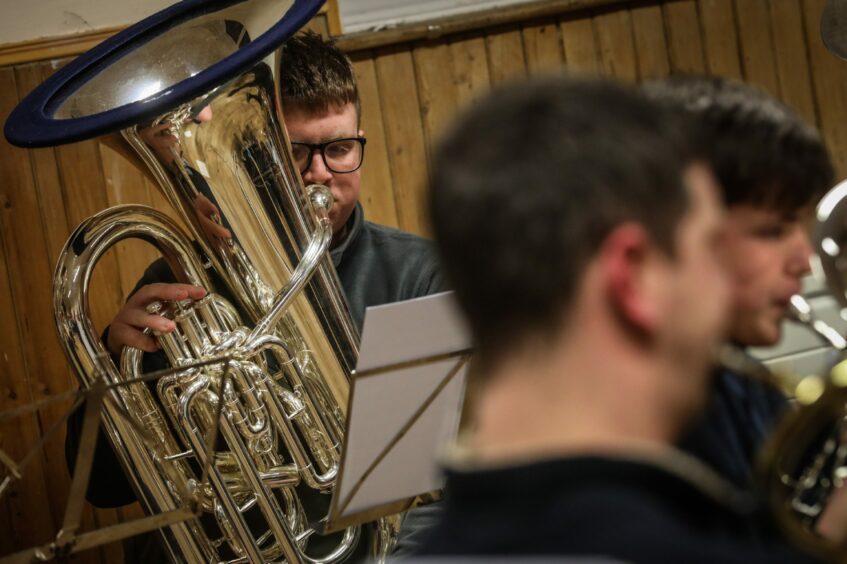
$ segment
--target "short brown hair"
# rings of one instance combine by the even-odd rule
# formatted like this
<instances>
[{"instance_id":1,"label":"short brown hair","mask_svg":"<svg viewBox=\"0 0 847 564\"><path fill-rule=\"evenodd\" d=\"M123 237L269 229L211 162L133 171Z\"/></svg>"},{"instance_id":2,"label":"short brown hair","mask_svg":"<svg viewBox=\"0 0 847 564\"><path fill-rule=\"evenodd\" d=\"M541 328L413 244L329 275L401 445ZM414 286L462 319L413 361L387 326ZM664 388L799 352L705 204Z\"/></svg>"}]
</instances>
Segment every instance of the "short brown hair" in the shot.
<instances>
[{"instance_id":1,"label":"short brown hair","mask_svg":"<svg viewBox=\"0 0 847 564\"><path fill-rule=\"evenodd\" d=\"M682 178L685 168L703 154L686 115L663 108L625 86L605 81L558 77L518 84L499 90L477 103L459 119L435 151L429 194L429 206L433 229L445 273L468 320L480 362L490 362L523 339L554 336L562 327L563 314L571 308L586 268L612 229L629 220L643 225L660 249L672 256L677 244L677 225L688 209L688 197Z\"/></svg>"},{"instance_id":2,"label":"short brown hair","mask_svg":"<svg viewBox=\"0 0 847 564\"><path fill-rule=\"evenodd\" d=\"M332 106L339 106L354 103L359 118L361 106L352 61L336 46L334 41L325 39L313 31L307 31L291 38L282 47L280 61L280 90L283 106L292 105L312 113L322 113Z\"/></svg>"}]
</instances>

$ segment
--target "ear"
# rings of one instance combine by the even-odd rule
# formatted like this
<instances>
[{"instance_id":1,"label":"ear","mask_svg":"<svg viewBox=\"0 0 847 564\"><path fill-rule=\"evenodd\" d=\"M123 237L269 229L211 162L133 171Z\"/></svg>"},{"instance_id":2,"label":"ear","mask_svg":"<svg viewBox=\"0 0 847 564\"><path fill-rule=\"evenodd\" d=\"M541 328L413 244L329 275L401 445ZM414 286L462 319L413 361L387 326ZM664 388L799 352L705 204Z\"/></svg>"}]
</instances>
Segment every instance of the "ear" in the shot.
<instances>
[{"instance_id":1,"label":"ear","mask_svg":"<svg viewBox=\"0 0 847 564\"><path fill-rule=\"evenodd\" d=\"M659 292L662 286L657 283L658 252L649 235L642 226L634 223L627 223L617 227L608 235L603 244L600 255L602 266L606 274L608 296L612 307L624 323L643 335L650 335L656 331L660 315Z\"/></svg>"}]
</instances>

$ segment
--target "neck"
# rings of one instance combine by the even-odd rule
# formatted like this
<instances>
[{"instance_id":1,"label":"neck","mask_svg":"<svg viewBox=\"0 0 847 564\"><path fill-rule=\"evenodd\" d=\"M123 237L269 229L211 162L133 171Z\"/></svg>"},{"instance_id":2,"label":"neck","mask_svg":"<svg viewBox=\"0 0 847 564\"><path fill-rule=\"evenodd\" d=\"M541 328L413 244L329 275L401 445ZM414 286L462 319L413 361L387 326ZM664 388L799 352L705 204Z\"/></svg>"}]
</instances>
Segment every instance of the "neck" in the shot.
<instances>
[{"instance_id":1,"label":"neck","mask_svg":"<svg viewBox=\"0 0 847 564\"><path fill-rule=\"evenodd\" d=\"M542 350L526 348L498 364L484 379L484 383L474 407L475 419L471 446L479 457L491 461L619 451L642 447L646 444L664 445L673 441L681 429L678 406L670 405L665 383L666 367L644 351L643 344L629 341L603 325L602 320L593 319L571 324L580 329Z\"/></svg>"}]
</instances>

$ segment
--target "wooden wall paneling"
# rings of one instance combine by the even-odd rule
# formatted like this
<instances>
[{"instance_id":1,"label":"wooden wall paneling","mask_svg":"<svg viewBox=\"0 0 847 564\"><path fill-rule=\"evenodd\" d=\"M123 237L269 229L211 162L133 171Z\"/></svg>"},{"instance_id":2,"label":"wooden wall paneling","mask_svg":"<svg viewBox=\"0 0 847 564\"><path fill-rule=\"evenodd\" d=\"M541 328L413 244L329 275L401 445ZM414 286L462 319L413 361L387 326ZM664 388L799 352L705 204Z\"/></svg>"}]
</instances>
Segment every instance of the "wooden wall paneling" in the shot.
<instances>
[{"instance_id":1,"label":"wooden wall paneling","mask_svg":"<svg viewBox=\"0 0 847 564\"><path fill-rule=\"evenodd\" d=\"M498 84L526 77L526 63L524 55L522 37L519 28L505 31L494 31L486 35L486 45L489 69L489 76L492 84Z\"/></svg>"},{"instance_id":2,"label":"wooden wall paneling","mask_svg":"<svg viewBox=\"0 0 847 564\"><path fill-rule=\"evenodd\" d=\"M817 124L817 113L812 92L808 50L806 46L805 33L799 0L784 0L770 4L771 27L773 39L776 68L781 98L805 118L811 124Z\"/></svg>"},{"instance_id":3,"label":"wooden wall paneling","mask_svg":"<svg viewBox=\"0 0 847 564\"><path fill-rule=\"evenodd\" d=\"M70 232L70 226L68 222L63 188L61 183L55 148L45 148L30 151L39 196L43 227L47 241L47 251L52 273ZM41 82L47 79L60 65L65 64L67 60L38 63L32 66L34 73L20 84L21 92L30 91L37 86L39 73ZM102 562L103 558L99 548L82 552L72 557L73 562L92 564ZM68 389L78 389L78 381L71 367L66 363L64 352L60 351L57 356L59 361L65 365L65 376L68 381ZM96 526L93 506L86 505L83 511L81 526L83 530L93 530ZM51 478L58 474L69 477L69 473L64 462L51 470ZM55 331L52 315L48 320L41 320ZM67 492L60 499L67 500ZM60 347L57 335L56 342ZM28 67L17 67L21 69Z\"/></svg>"},{"instance_id":4,"label":"wooden wall paneling","mask_svg":"<svg viewBox=\"0 0 847 564\"><path fill-rule=\"evenodd\" d=\"M380 49L376 57L376 68L391 171L400 229L424 235L427 231L423 202L423 192L427 177L426 150L412 56L409 50L401 48Z\"/></svg>"},{"instance_id":5,"label":"wooden wall paneling","mask_svg":"<svg viewBox=\"0 0 847 564\"><path fill-rule=\"evenodd\" d=\"M13 149L3 138L0 142L0 207L0 312L4 312L4 323L0 324L0 411L25 405L33 401L26 358L32 344L24 342L22 322L22 309L25 305L16 264L25 253L25 247L28 237L18 238L19 225L13 225L12 220L21 208L29 208L31 193L19 194L19 185L32 182L29 158L23 150ZM51 510L43 455L37 455L26 469L22 480L13 482L4 495L2 502L4 508L2 524L9 527L10 534L2 533L4 555L48 541L57 520ZM40 437L36 414L30 414L0 422L0 447L19 463ZM0 115L7 116L18 102L17 87L13 69L0 69ZM7 476L5 465L0 471L0 475Z\"/></svg>"},{"instance_id":6,"label":"wooden wall paneling","mask_svg":"<svg viewBox=\"0 0 847 564\"><path fill-rule=\"evenodd\" d=\"M809 52L814 92L820 116L820 127L837 169L836 176L842 178L847 176L847 105L847 63L837 58L826 49L820 37L819 24L822 11L826 0L803 0L802 10L805 17L806 37Z\"/></svg>"},{"instance_id":7,"label":"wooden wall paneling","mask_svg":"<svg viewBox=\"0 0 847 564\"><path fill-rule=\"evenodd\" d=\"M457 98L453 77L449 45L443 41L437 42L426 41L415 45L413 53L421 114L428 155L430 155L442 132L454 116L457 108Z\"/></svg>"},{"instance_id":8,"label":"wooden wall paneling","mask_svg":"<svg viewBox=\"0 0 847 564\"><path fill-rule=\"evenodd\" d=\"M29 393L34 402L68 390L71 384L64 354L59 345L54 327L52 295L53 264L49 260L48 244L43 227L39 191L34 174L37 165L34 161L35 153L7 146L3 152L13 157L0 168L0 175L7 183L8 193L5 200L12 205L2 208L2 226L5 240L10 243L6 250L12 292L16 297L16 316L26 364ZM70 482L65 463L63 433L57 433L45 444L43 452L39 454L51 474L46 485L53 521L51 525L54 532L59 529ZM52 404L37 412L39 437L64 415L73 402L69 401ZM34 83L40 82L40 73L38 68L30 67L17 72L18 98L29 92ZM45 531L50 531L50 526L44 526Z\"/></svg>"},{"instance_id":9,"label":"wooden wall paneling","mask_svg":"<svg viewBox=\"0 0 847 564\"><path fill-rule=\"evenodd\" d=\"M741 62L739 56L739 42L736 24L733 0L700 0L699 5L699 15L703 30L704 44L707 70L710 74L742 80Z\"/></svg>"},{"instance_id":10,"label":"wooden wall paneling","mask_svg":"<svg viewBox=\"0 0 847 564\"><path fill-rule=\"evenodd\" d=\"M598 74L602 71L598 49L596 42L595 31L592 18L585 13L578 16L569 16L560 23L565 54L565 64L568 72L588 74Z\"/></svg>"},{"instance_id":11,"label":"wooden wall paneling","mask_svg":"<svg viewBox=\"0 0 847 564\"><path fill-rule=\"evenodd\" d=\"M668 48L665 35L663 15L660 5L642 5L633 7L630 12L632 21L633 37L641 80L655 79L667 76L670 72L670 65L668 57Z\"/></svg>"},{"instance_id":12,"label":"wooden wall paneling","mask_svg":"<svg viewBox=\"0 0 847 564\"><path fill-rule=\"evenodd\" d=\"M366 218L377 223L397 227L399 223L393 188L393 182L388 153L385 128L382 115L381 100L375 65L372 52L357 53L352 59L357 79L362 106L361 126L368 140L365 151L365 157L362 170L360 200L365 211Z\"/></svg>"},{"instance_id":13,"label":"wooden wall paneling","mask_svg":"<svg viewBox=\"0 0 847 564\"><path fill-rule=\"evenodd\" d=\"M771 34L770 18L768 6L768 0L736 0L736 15L738 23L741 49L742 68L746 81L758 85L771 94L778 97L780 93L774 57L774 46Z\"/></svg>"},{"instance_id":14,"label":"wooden wall paneling","mask_svg":"<svg viewBox=\"0 0 847 564\"><path fill-rule=\"evenodd\" d=\"M2 511L0 522L4 529L0 534L0 557L49 541L55 530L46 483L49 469L45 468L43 456L35 456L23 473L23 478L10 484L0 500ZM13 293L6 257L6 248L13 244L0 232L0 309L9 319L0 325L0 400L0 412L31 403L32 399L27 380L27 369L23 353L24 347L19 335L17 297ZM39 439L37 418L33 413L0 421L0 446L15 462L20 462ZM7 472L4 465L0 473L5 478ZM2 194L4 207L6 194Z\"/></svg>"},{"instance_id":15,"label":"wooden wall paneling","mask_svg":"<svg viewBox=\"0 0 847 564\"><path fill-rule=\"evenodd\" d=\"M600 58L605 74L626 82L636 82L639 77L638 65L635 48L631 17L628 9L620 8L600 13L594 19L594 25L600 54Z\"/></svg>"},{"instance_id":16,"label":"wooden wall paneling","mask_svg":"<svg viewBox=\"0 0 847 564\"><path fill-rule=\"evenodd\" d=\"M672 1L663 5L663 11L665 22L665 29L668 45L671 73L702 73L706 71L702 38L696 3L692 0L685 1Z\"/></svg>"},{"instance_id":17,"label":"wooden wall paneling","mask_svg":"<svg viewBox=\"0 0 847 564\"><path fill-rule=\"evenodd\" d=\"M5 356L0 356L0 409L4 409L15 396L16 381L22 377L15 370L15 365L11 363L7 351L18 341L13 341L6 336L0 327L0 352ZM13 516L14 510L9 491L0 497L0 556L4 556L19 547L15 538ZM16 459L20 459L22 449L18 430L19 420L0 422L0 447ZM8 270L5 265L5 254L3 250L3 244L2 233L0 233L0 292L6 289L7 296L0 295L0 307L10 307L13 302L11 298L11 287L8 281ZM3 309L7 322L3 324L10 330L16 330L15 315L14 309ZM9 474L5 466L0 465L0 480ZM4 91L9 90L11 85L0 82L0 87ZM0 72L0 81L4 77ZM4 201L0 200L0 206Z\"/></svg>"},{"instance_id":18,"label":"wooden wall paneling","mask_svg":"<svg viewBox=\"0 0 847 564\"><path fill-rule=\"evenodd\" d=\"M489 90L491 86L491 80L489 75L486 50L484 37L474 34L470 34L455 38L450 43L450 53L452 58L453 72L457 102L459 106L465 106L470 104Z\"/></svg>"},{"instance_id":19,"label":"wooden wall paneling","mask_svg":"<svg viewBox=\"0 0 847 564\"><path fill-rule=\"evenodd\" d=\"M526 26L522 30L522 36L528 74L535 74L543 72L550 72L561 71L563 67L563 46L558 25L553 21Z\"/></svg>"},{"instance_id":20,"label":"wooden wall paneling","mask_svg":"<svg viewBox=\"0 0 847 564\"><path fill-rule=\"evenodd\" d=\"M37 186L42 218L41 223L47 243L47 258L52 272L70 231L67 219L63 192L54 148L29 150L33 172ZM28 93L52 74L54 69L51 63L38 63L16 67L16 72L20 94ZM71 373L68 368L69 378Z\"/></svg>"}]
</instances>

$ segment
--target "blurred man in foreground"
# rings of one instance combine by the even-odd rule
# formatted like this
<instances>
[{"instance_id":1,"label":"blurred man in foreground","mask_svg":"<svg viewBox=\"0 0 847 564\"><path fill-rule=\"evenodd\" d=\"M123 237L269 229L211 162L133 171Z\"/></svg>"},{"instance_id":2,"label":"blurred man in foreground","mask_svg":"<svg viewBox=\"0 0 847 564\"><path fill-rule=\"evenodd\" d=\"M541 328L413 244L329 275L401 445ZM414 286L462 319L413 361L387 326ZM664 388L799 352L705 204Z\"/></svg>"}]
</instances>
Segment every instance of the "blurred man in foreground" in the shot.
<instances>
[{"instance_id":1,"label":"blurred man in foreground","mask_svg":"<svg viewBox=\"0 0 847 564\"><path fill-rule=\"evenodd\" d=\"M422 555L552 555L601 556L633 562L795 562L807 558L776 541L766 546L752 545L744 535L725 534L748 517L751 500L704 465L671 446L706 401L712 355L723 334L729 306L729 282L720 257L725 222L715 180L683 115L665 111L639 94L611 84L558 79L503 90L476 107L458 123L439 150L433 168L431 203L434 229L445 272L468 319L477 347L480 366L470 434L450 460L443 514L423 547Z\"/></svg>"}]
</instances>

